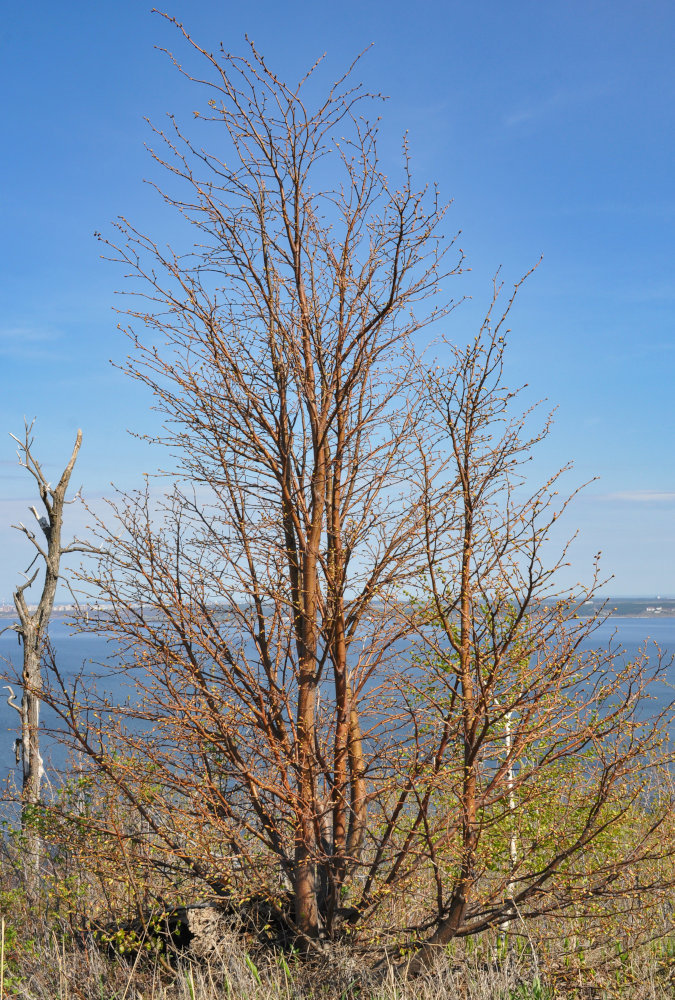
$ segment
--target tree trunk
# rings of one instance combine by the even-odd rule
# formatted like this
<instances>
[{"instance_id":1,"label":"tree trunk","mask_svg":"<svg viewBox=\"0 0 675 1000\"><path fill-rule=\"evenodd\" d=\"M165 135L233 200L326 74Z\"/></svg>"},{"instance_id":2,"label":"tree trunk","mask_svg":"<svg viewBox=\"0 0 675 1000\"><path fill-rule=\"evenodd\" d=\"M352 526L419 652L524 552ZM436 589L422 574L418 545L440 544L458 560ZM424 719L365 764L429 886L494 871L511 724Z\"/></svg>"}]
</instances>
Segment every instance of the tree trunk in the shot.
<instances>
[{"instance_id":1,"label":"tree trunk","mask_svg":"<svg viewBox=\"0 0 675 1000\"><path fill-rule=\"evenodd\" d=\"M31 623L23 633L23 653L21 720L22 798L21 824L24 836L25 863L24 868L28 886L33 888L37 882L40 860L40 838L35 829L34 809L40 800L43 764L39 748L39 719L42 682L41 667L41 637L39 629Z\"/></svg>"},{"instance_id":2,"label":"tree trunk","mask_svg":"<svg viewBox=\"0 0 675 1000\"><path fill-rule=\"evenodd\" d=\"M25 849L24 872L29 893L34 893L39 879L41 842L37 828L35 812L41 798L41 787L44 770L39 747L39 719L42 685L41 658L47 639L47 631L53 608L62 554L84 550L79 544L61 547L61 534L66 493L83 435L78 431L71 458L56 487L52 490L32 452L31 425L26 425L24 440L15 439L19 445L19 461L34 477L45 513L41 518L35 506L31 508L44 539L21 523L15 527L27 536L37 551L35 559L41 558L45 566L45 579L37 609L31 613L24 595L37 578L38 570L23 584L15 589L14 601L19 620L15 628L21 639L23 647L21 718L21 737L20 741L22 770L21 803L21 821Z\"/></svg>"}]
</instances>

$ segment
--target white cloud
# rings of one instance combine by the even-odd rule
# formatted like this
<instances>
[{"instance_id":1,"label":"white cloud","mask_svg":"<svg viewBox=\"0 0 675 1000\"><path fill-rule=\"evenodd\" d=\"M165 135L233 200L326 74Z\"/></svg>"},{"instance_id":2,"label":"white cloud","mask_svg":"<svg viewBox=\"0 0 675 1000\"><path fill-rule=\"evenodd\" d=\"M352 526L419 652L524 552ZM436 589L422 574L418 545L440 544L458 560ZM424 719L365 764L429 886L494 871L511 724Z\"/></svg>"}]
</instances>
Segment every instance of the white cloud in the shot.
<instances>
[{"instance_id":1,"label":"white cloud","mask_svg":"<svg viewBox=\"0 0 675 1000\"><path fill-rule=\"evenodd\" d=\"M51 328L31 327L24 327L16 326L7 328L0 328L0 340L4 343L27 342L32 343L58 340L59 334Z\"/></svg>"},{"instance_id":2,"label":"white cloud","mask_svg":"<svg viewBox=\"0 0 675 1000\"><path fill-rule=\"evenodd\" d=\"M558 111L585 104L606 96L612 92L612 88L606 83L573 89L559 89L547 97L523 105L509 114L504 115L502 120L505 127L510 128L536 120L548 117Z\"/></svg>"},{"instance_id":3,"label":"white cloud","mask_svg":"<svg viewBox=\"0 0 675 1000\"><path fill-rule=\"evenodd\" d=\"M675 502L675 491L637 490L632 491L623 491L602 495L596 495L595 499L599 500L649 504L656 503L671 503Z\"/></svg>"},{"instance_id":4,"label":"white cloud","mask_svg":"<svg viewBox=\"0 0 675 1000\"><path fill-rule=\"evenodd\" d=\"M54 357L53 348L61 338L61 334L57 331L47 327L18 326L14 327L0 328L0 355L8 357L27 358L49 358Z\"/></svg>"}]
</instances>

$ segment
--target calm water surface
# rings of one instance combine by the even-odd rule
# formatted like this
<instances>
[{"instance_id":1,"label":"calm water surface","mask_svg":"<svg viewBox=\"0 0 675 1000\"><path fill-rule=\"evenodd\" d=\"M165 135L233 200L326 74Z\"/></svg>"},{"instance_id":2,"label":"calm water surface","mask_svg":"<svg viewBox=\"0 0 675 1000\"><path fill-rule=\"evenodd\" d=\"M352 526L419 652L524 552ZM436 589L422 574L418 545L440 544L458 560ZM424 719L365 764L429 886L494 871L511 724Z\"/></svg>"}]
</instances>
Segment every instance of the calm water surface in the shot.
<instances>
[{"instance_id":1,"label":"calm water surface","mask_svg":"<svg viewBox=\"0 0 675 1000\"><path fill-rule=\"evenodd\" d=\"M610 641L623 647L628 659L636 657L646 645L651 661L656 663L655 643L664 654L664 661L668 661L675 652L675 617L653 618L615 618L609 619L594 632L586 646L593 648L606 648ZM74 677L84 666L85 672L100 671L97 665L110 655L110 647L102 639L88 635L70 635L67 624L57 619L52 622L50 633L57 655L59 667L65 677ZM0 781L13 771L17 775L14 754L14 741L18 733L18 715L6 702L7 690L0 690ZM0 685L10 682L11 670L8 660L18 667L21 662L21 649L18 644L16 634L5 632L0 638ZM106 692L110 692L114 700L123 701L130 692L126 678L121 678L111 669L101 683ZM675 665L668 668L668 683L656 684L652 692L656 697L655 707L669 703L675 696L671 683L675 683ZM50 759L56 764L63 762L63 752L43 739L43 755L47 764ZM54 721L48 709L43 708L43 720L48 727ZM14 685L18 700L20 700L20 688Z\"/></svg>"}]
</instances>

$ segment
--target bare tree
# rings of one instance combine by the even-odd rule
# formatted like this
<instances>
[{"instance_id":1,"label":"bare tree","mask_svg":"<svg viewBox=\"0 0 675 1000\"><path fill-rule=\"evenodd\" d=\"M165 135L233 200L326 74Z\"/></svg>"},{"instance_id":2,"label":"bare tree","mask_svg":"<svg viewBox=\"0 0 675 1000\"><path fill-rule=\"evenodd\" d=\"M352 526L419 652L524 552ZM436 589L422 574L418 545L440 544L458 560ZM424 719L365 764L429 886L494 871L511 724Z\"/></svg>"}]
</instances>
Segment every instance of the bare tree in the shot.
<instances>
[{"instance_id":1,"label":"bare tree","mask_svg":"<svg viewBox=\"0 0 675 1000\"><path fill-rule=\"evenodd\" d=\"M21 736L17 743L17 760L22 766L21 800L22 804L22 825L26 840L26 871L29 884L33 885L38 873L40 850L39 836L31 829L32 814L41 797L41 787L44 771L40 748L40 729L39 718L43 681L41 665L46 642L48 626L53 609L62 555L83 551L78 543L62 546L61 539L66 493L81 444L82 432L78 430L74 447L68 463L56 486L51 486L33 452L32 424L26 423L23 438L11 436L17 442L19 463L34 478L43 514L34 505L29 508L37 523L35 529L20 523L13 526L25 535L35 549L35 555L25 574L27 580L14 591L14 602L19 621L14 626L23 648L21 708L14 704L14 693L11 688L9 702L19 711L21 722ZM26 600L26 593L40 575L41 563L45 574L40 597L36 607L31 611ZM37 561L37 567L29 577Z\"/></svg>"},{"instance_id":2,"label":"bare tree","mask_svg":"<svg viewBox=\"0 0 675 1000\"><path fill-rule=\"evenodd\" d=\"M92 820L99 845L121 845L157 896L190 883L242 905L254 897L307 949L339 937L350 940L363 924L382 939L419 947L419 969L449 940L505 923L516 911L537 915L579 900L582 868L598 892L610 893L630 867L659 856L656 833L669 804L649 822L644 843L626 842L618 856L593 866L591 846L623 815L621 802L638 800L649 755L658 748L658 722L643 728L635 711L648 680L644 663L618 670L614 655L581 654L580 645L595 623L574 618L587 593L553 600L542 549L555 508L555 479L519 501L519 466L540 437L523 435L524 419L503 425L512 396L503 386L503 321L492 330L490 315L475 343L432 366L422 364L416 338L424 326L447 315L450 305L434 305L441 281L460 268L444 264L440 207L433 191L415 191L405 150L400 185L389 183L376 158L377 127L360 115L366 96L345 77L312 107L313 71L294 88L279 80L252 46L248 60L203 50L182 33L207 65L206 108L195 113L218 145L208 153L171 119L154 158L170 172L163 198L193 229L190 251L167 250L122 221L121 239L109 252L138 279L139 304L131 309L129 374L149 386L166 423L162 440L178 458L173 484L163 499L148 488L114 503L115 524L97 526L102 557L88 580L103 598L88 626L113 640L140 696L126 709L90 699L87 711L59 679L49 694L78 747L110 788L111 808ZM550 803L554 783L574 771L577 781L558 806L556 836L539 803ZM138 819L125 830L117 818L127 809Z\"/></svg>"},{"instance_id":3,"label":"bare tree","mask_svg":"<svg viewBox=\"0 0 675 1000\"><path fill-rule=\"evenodd\" d=\"M367 745L358 702L398 632L386 602L413 570L421 538L418 506L399 499L410 494L411 428L416 421L411 340L420 329L448 313L448 304L413 313L462 262L446 267L440 227L444 212L433 191L414 191L405 150L399 188L391 186L376 161L376 126L359 116L366 96L344 76L312 110L301 99L313 81L311 73L294 89L279 80L252 47L249 61L222 53L219 61L184 35L212 72L205 111L197 116L219 129L218 152L202 152L171 119L169 130L155 132L165 152L154 156L184 188L163 197L193 225L198 241L190 258L163 249L124 223L125 242L112 251L145 283L144 304L131 314L151 332L147 345L135 334L131 374L151 387L172 428L166 442L180 450L184 483L177 482L162 535L157 539L149 496L133 498L118 512L123 529L97 579L110 599L110 626L157 680L146 702L164 718L193 720L206 743L197 756L211 792L197 794L208 814L196 826L206 832L219 823L221 843L251 873L267 871L254 845L265 848L292 886L294 923L306 941L333 934L346 874L361 862L367 819ZM148 813L145 820L175 852L182 837ZM208 724L176 706L196 696L211 720ZM338 187L325 187L324 164L330 159L343 174ZM177 656L188 671L178 693L163 672L178 669ZM173 769L176 754L158 758L146 747L152 766ZM368 633L378 636L376 645L363 645Z\"/></svg>"},{"instance_id":4,"label":"bare tree","mask_svg":"<svg viewBox=\"0 0 675 1000\"><path fill-rule=\"evenodd\" d=\"M556 578L567 557L567 545L556 558L548 535L575 494L560 497L562 469L532 492L525 468L536 445L549 433L550 416L541 429L527 433L538 408L518 411L519 390L509 390L504 379L506 324L520 281L503 311L498 311L501 287L495 285L493 300L478 336L464 349L443 342L455 359L446 369L427 365L423 372L430 420L439 431L437 445L448 460L447 477L440 488L421 441L419 464L425 471L427 561L414 611L419 619L418 676L411 680L411 720L448 739L454 750L438 760L442 781L429 783L432 794L423 809L426 860L436 883L435 928L412 962L411 971L420 970L451 940L519 919L586 907L589 917L628 905L651 889L655 908L671 888L673 874L654 880L654 869L673 852L668 828L674 809L671 792L653 808L654 774L666 775L672 758L666 733L672 708L649 712L650 686L663 672L660 662L650 668L646 655L626 664L620 648L593 649L593 634L605 615L583 613L598 584L597 571L590 587L560 592Z\"/></svg>"}]
</instances>

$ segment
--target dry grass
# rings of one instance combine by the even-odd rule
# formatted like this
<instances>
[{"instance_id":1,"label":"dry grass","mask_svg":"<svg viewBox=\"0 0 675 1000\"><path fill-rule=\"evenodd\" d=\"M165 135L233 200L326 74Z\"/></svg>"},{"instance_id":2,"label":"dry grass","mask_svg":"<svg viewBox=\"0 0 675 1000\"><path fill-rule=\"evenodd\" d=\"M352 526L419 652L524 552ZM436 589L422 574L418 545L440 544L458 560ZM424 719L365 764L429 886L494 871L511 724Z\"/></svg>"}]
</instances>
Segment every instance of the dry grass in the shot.
<instances>
[{"instance_id":1,"label":"dry grass","mask_svg":"<svg viewBox=\"0 0 675 1000\"><path fill-rule=\"evenodd\" d=\"M108 958L93 943L77 948L43 925L34 938L19 939L15 932L8 934L3 971L6 996L31 1000L224 1000L367 1000L546 1000L560 997L596 1000L623 997L633 1000L664 1000L675 997L675 982L665 944L584 970L572 968L561 948L557 956L553 948L534 958L530 949L513 949L500 961L494 943L475 949L458 948L424 978L406 982L400 970L390 969L375 976L346 953L335 953L323 964L307 964L291 957L257 952L254 958L234 936L224 941L219 953L207 961L180 961L172 968L165 960L143 956L132 961L120 957Z\"/></svg>"},{"instance_id":2,"label":"dry grass","mask_svg":"<svg viewBox=\"0 0 675 1000\"><path fill-rule=\"evenodd\" d=\"M29 905L23 883L21 853L11 838L4 838L0 852L0 919L4 924L4 950L0 945L0 1000L11 997L27 1000L294 1000L569 1000L675 1000L675 938L672 934L673 901L665 895L637 900L608 922L589 922L587 914L539 921L514 921L507 948L501 947L495 932L453 942L436 968L425 977L406 982L401 966L373 974L372 968L381 953L361 954L343 947L312 963L262 947L249 927L246 936L231 930L214 936L218 947L203 960L193 954L173 957L153 952L152 941L143 939L139 957L105 954L93 939L77 935L88 917L116 911L100 880L92 879L81 865L72 866L69 853L52 855L52 870L45 869L39 897ZM397 901L392 898L382 917L396 938ZM653 933L652 942L638 947L635 942Z\"/></svg>"}]
</instances>

